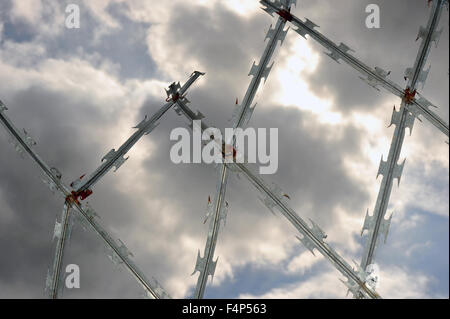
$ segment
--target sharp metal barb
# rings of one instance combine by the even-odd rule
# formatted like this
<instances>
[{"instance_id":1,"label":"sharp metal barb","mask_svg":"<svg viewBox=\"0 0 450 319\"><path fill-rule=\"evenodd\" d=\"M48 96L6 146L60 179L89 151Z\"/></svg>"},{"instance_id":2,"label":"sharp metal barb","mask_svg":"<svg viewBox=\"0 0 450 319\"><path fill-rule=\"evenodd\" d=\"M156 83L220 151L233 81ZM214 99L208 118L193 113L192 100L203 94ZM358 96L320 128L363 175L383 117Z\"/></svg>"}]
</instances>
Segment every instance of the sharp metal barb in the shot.
<instances>
[{"instance_id":1,"label":"sharp metal barb","mask_svg":"<svg viewBox=\"0 0 450 319\"><path fill-rule=\"evenodd\" d=\"M251 170L248 165L236 163L225 163L224 165L233 171L238 171L244 176L258 189L271 205L271 211L275 206L303 236L300 240L308 249L315 248L329 260L347 279L345 283L348 287L352 287L353 291L357 291L362 290L364 296L371 298L381 298L378 294L365 285L365 278L361 278L344 259L337 254L324 240L326 237L325 233L314 223L310 226L305 222L289 207L286 196L277 185L266 183L263 179ZM195 114L189 107L182 103L178 102L179 107L184 115L191 121L195 120ZM197 264L204 268L205 259L201 257L199 252ZM201 127L206 129L209 127L206 124ZM221 144L215 147L222 148Z\"/></svg>"},{"instance_id":2,"label":"sharp metal barb","mask_svg":"<svg viewBox=\"0 0 450 319\"><path fill-rule=\"evenodd\" d=\"M56 174L56 170L49 167L30 146L26 143L25 138L15 127L4 113L6 107L0 107L0 121L9 133L14 137L16 141L38 166L44 175L52 184L57 191L71 204L73 209L79 213L91 227L101 238L107 246L111 248L117 255L123 263L125 267L129 270L137 281L146 288L149 293L155 298L160 298L164 296L159 296L152 284L138 268L131 259L123 254L120 247L102 226L92 216L91 212L87 212L73 195L69 188L61 182L61 175ZM47 277L47 283L50 281Z\"/></svg>"},{"instance_id":3,"label":"sharp metal barb","mask_svg":"<svg viewBox=\"0 0 450 319\"><path fill-rule=\"evenodd\" d=\"M110 248L120 262L147 291L151 295L156 299L165 298L170 295L164 292L163 296L157 292L162 289L158 289L150 280L149 281L140 269L133 262L130 257L131 256L129 252L120 240L118 244L99 223L96 219L92 218L90 213L85 210L80 203L74 201L74 209L76 209L90 226L101 238L106 245L106 246Z\"/></svg>"},{"instance_id":4,"label":"sharp metal barb","mask_svg":"<svg viewBox=\"0 0 450 319\"><path fill-rule=\"evenodd\" d=\"M366 278L361 276L330 246L323 240L327 237L320 227L312 221L312 228L290 208L286 200L281 196L272 191L270 186L247 165L243 164L236 163L227 165L234 165L263 195L269 197L279 210L297 230L301 233L303 237L298 238L305 246L308 249L314 254L314 248L318 251L332 263L339 272L347 278L346 286L357 287L357 289L362 291L364 295L370 298L381 298L377 293L366 286Z\"/></svg>"},{"instance_id":5,"label":"sharp metal barb","mask_svg":"<svg viewBox=\"0 0 450 319\"><path fill-rule=\"evenodd\" d=\"M382 158L378 174L383 176L374 211L372 215L366 214L366 216L361 234L366 230L368 233L366 244L361 262L361 266L364 270L373 262L380 235L383 236L385 242L387 237L392 217L385 219L393 184L394 179L397 179L399 185L401 178L405 162L399 163L402 146L407 128L412 132L414 121L414 115L409 112L409 107L408 95L405 94L399 111L394 110L391 121L391 125L395 125L395 129L387 161L385 162ZM415 93L417 84L421 82L424 84L425 77L421 76L432 42L436 40L436 29L438 25L443 3L442 0L434 1L427 28L421 28L420 35L422 42L413 68L407 69L408 81L407 92Z\"/></svg>"},{"instance_id":6,"label":"sharp metal barb","mask_svg":"<svg viewBox=\"0 0 450 319\"><path fill-rule=\"evenodd\" d=\"M214 277L217 261L214 261L214 254L220 228L221 221L225 222L227 211L226 213L227 208L224 204L224 200L228 176L228 172L225 165L220 165L219 178L217 188L217 192L212 203L208 203L208 208L213 210L207 213L207 218L210 218L209 230L205 247L203 257L200 256L200 251L199 251L194 273L199 271L199 275L194 295L195 300L203 298L207 281L209 276Z\"/></svg>"},{"instance_id":7,"label":"sharp metal barb","mask_svg":"<svg viewBox=\"0 0 450 319\"><path fill-rule=\"evenodd\" d=\"M241 105L237 105L235 110L233 113L233 129L242 128L247 125L252 115L253 111L252 105L262 79L266 80L273 66L273 62L269 67L269 64L274 54L278 41L282 44L289 29L283 30L287 22L281 17L279 17L274 28L270 27L265 39L269 39L258 65L254 62L250 71L249 74L252 78Z\"/></svg>"},{"instance_id":8,"label":"sharp metal barb","mask_svg":"<svg viewBox=\"0 0 450 319\"><path fill-rule=\"evenodd\" d=\"M53 238L57 240L53 262L51 271L49 271L48 276L46 282L46 291L51 299L57 299L63 287L62 282L62 271L64 254L70 234L71 229L70 224L70 217L71 206L67 201L64 205L63 211L61 217L61 222L56 221L54 231Z\"/></svg>"},{"instance_id":9,"label":"sharp metal barb","mask_svg":"<svg viewBox=\"0 0 450 319\"><path fill-rule=\"evenodd\" d=\"M74 181L71 185L76 193L82 196L84 194L89 195L92 191L90 191L94 184L98 182L103 177L114 167L116 172L124 163L128 158L124 157L128 152L144 135L148 135L158 124L158 122L162 117L176 102L179 98L183 97L189 88L203 73L196 71L191 75L186 84L181 87L180 84L173 83L166 92L168 95L168 102L161 108L149 119L146 118L134 128L139 129L117 150L113 149L104 156L102 160L103 162L86 180L80 179Z\"/></svg>"},{"instance_id":10,"label":"sharp metal barb","mask_svg":"<svg viewBox=\"0 0 450 319\"><path fill-rule=\"evenodd\" d=\"M266 7L265 11L269 13L277 13L278 15L287 17L289 22L298 28L295 31L304 37L308 35L329 51L327 55L338 62L343 61L359 72L363 74L363 80L373 87L378 88L380 86L398 97L403 98L405 93L401 86L388 79L389 73L377 67L373 69L349 53L351 50L348 46L342 43L337 45L315 29L315 25L309 19L305 22L283 9L276 1L272 2L268 0L259 1ZM410 112L416 116L421 115L448 137L449 135L449 126L445 121L421 102L416 99L407 106ZM442 11L443 0L435 0L440 2L437 5L437 10ZM429 43L438 38L434 31ZM415 77L417 81L422 73L419 72ZM423 54L426 57L428 53ZM438 13L437 17L441 16ZM425 77L422 74L422 79ZM417 72L411 72L414 74Z\"/></svg>"},{"instance_id":11,"label":"sharp metal barb","mask_svg":"<svg viewBox=\"0 0 450 319\"><path fill-rule=\"evenodd\" d=\"M279 40L282 45L288 31L283 29L287 21L279 17L275 27L270 27L266 37L269 40L258 65L254 62L249 73L252 78L241 105L237 105L233 115L233 129L240 128L248 124L255 108L252 105L262 79L267 79L274 64L269 65ZM194 273L198 271L199 275L195 291L194 298L203 298L207 280L209 276L213 277L217 261L213 261L216 244L220 227L220 221L223 216L226 209L225 205L226 186L228 178L228 171L227 166L220 164L219 169L218 188L214 200L212 215L203 258L198 254L197 262ZM279 4L287 9L297 1L288 0L284 0ZM176 113L185 112L187 108L185 102L182 99L179 103L179 111ZM226 141L233 146L236 141Z\"/></svg>"}]
</instances>

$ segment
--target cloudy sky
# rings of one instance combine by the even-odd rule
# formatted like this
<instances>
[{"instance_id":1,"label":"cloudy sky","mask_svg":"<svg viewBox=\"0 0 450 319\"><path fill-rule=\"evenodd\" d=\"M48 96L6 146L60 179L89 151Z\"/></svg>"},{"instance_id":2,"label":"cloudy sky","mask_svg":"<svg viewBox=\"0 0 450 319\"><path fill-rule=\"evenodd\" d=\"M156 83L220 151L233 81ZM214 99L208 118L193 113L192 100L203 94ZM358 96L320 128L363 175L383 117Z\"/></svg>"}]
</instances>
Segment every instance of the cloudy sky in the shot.
<instances>
[{"instance_id":1,"label":"cloudy sky","mask_svg":"<svg viewBox=\"0 0 450 319\"><path fill-rule=\"evenodd\" d=\"M258 60L264 47L264 37L273 19L261 10L256 0L165 1L123 0L0 0L0 98L9 108L7 114L18 128L26 128L38 143L35 149L50 165L59 168L66 183L95 169L109 149L120 147L143 117L157 111L165 99L164 87L175 80L183 83L194 70L207 72L188 92L193 108L203 111L209 123L221 128L228 126L236 97L242 99L250 80L247 75L254 60ZM301 217L314 219L328 233L328 240L348 261L361 259L364 240L360 235L366 209L373 211L380 181L375 179L381 155L387 156L393 129L388 127L393 106L401 101L386 92L378 92L359 80L357 72L328 58L319 45L290 31L282 47L276 50L275 65L265 86L258 92L258 105L251 123L252 127L279 128L279 171L266 178L279 184L291 196L291 204ZM209 194L213 196L216 180L214 167L202 164L173 164L169 158L171 129L186 126L186 120L169 111L157 129L142 139L130 153L130 160L116 173L111 173L99 183L89 201L101 217L101 223L133 251L136 262L148 277L156 277L174 298L191 297L197 276L191 276L199 249L203 250L208 228L202 223ZM380 244L376 261L381 269L379 293L385 298L449 298L449 163L447 138L426 121L416 123L412 136L406 136L402 156L408 158L400 187L394 186L388 213L395 212L387 244ZM338 281L341 277L322 256L315 257L295 239L296 231L282 216L276 218L259 202L257 193L247 181L231 177L227 194L230 209L226 227L221 231L216 253L219 259L213 284L208 286L205 298L263 297L268 298L346 298L346 288ZM54 247L51 240L55 220L60 214L64 200L42 185L40 172L29 158L21 159L8 142L8 134L0 129L0 298L41 298ZM320 0L302 1L292 11L300 18L307 17L320 26L320 31L336 42L344 42L356 51L355 55L370 65L392 70L391 78L402 86L404 69L413 65L419 44L414 42L420 25L426 25L429 11L425 0ZM141 290L128 272L112 266L98 237L93 233L76 226L64 262L81 266L81 289L65 290L65 298L140 298ZM440 107L435 111L449 123L449 76L448 10L443 11L441 23L444 31L438 48L433 47L430 58L432 69L422 93ZM365 8L371 2L381 6L381 29L365 28ZM80 6L81 29L65 28L65 8L70 2Z\"/></svg>"}]
</instances>

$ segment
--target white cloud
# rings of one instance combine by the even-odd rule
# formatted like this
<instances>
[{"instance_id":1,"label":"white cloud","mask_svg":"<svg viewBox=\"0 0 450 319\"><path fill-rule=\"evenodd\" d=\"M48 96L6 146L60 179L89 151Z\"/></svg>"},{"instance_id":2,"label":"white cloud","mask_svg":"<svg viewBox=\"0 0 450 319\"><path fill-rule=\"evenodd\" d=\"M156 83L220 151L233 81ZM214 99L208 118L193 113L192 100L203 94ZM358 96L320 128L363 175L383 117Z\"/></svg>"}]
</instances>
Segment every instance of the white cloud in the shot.
<instances>
[{"instance_id":1,"label":"white cloud","mask_svg":"<svg viewBox=\"0 0 450 319\"><path fill-rule=\"evenodd\" d=\"M13 4L11 13L13 21L18 19L22 19L32 26L34 32L41 36L55 36L61 32L64 29L65 13L61 10L59 1L54 0L13 0L12 4Z\"/></svg>"},{"instance_id":2,"label":"white cloud","mask_svg":"<svg viewBox=\"0 0 450 319\"><path fill-rule=\"evenodd\" d=\"M307 280L294 283L275 288L261 295L242 294L238 298L249 299L255 298L260 299L330 299L345 298L345 286L337 280L336 273L333 271L324 273L318 274Z\"/></svg>"},{"instance_id":3,"label":"white cloud","mask_svg":"<svg viewBox=\"0 0 450 319\"><path fill-rule=\"evenodd\" d=\"M261 295L241 294L240 298L287 299L309 299L313 298L332 299L339 299L345 297L345 286L337 280L339 275L334 271L327 271L316 275L307 280L294 283L275 288ZM378 291L383 298L388 299L409 299L432 298L440 297L428 293L428 287L434 281L422 273L411 272L406 269L394 266L380 272L380 283ZM347 297L350 298L351 294Z\"/></svg>"},{"instance_id":4,"label":"white cloud","mask_svg":"<svg viewBox=\"0 0 450 319\"><path fill-rule=\"evenodd\" d=\"M411 246L405 251L405 255L408 257L411 257L414 253L418 251L419 253L422 251L423 251L432 246L432 242L431 241L427 241L423 243L418 243Z\"/></svg>"},{"instance_id":5,"label":"white cloud","mask_svg":"<svg viewBox=\"0 0 450 319\"><path fill-rule=\"evenodd\" d=\"M315 256L310 252L309 251L305 251L298 256L292 259L289 263L287 267L288 272L293 273L297 273L301 275L304 275L306 271L310 270L315 265L324 258L321 255Z\"/></svg>"},{"instance_id":6,"label":"white cloud","mask_svg":"<svg viewBox=\"0 0 450 319\"><path fill-rule=\"evenodd\" d=\"M41 0L15 0L11 3L13 4L11 13L13 19L22 18L31 24L36 25L40 23L43 9L43 5Z\"/></svg>"},{"instance_id":7,"label":"white cloud","mask_svg":"<svg viewBox=\"0 0 450 319\"><path fill-rule=\"evenodd\" d=\"M126 1L120 0L99 0L95 1L83 0L84 5L87 7L89 11L98 22L98 27L94 31L94 37L93 41L95 43L101 39L101 37L107 35L116 30L121 28L120 24L107 10L110 5L116 3L123 3ZM80 19L82 19L82 12L80 15ZM81 26L84 22L80 22Z\"/></svg>"},{"instance_id":8,"label":"white cloud","mask_svg":"<svg viewBox=\"0 0 450 319\"><path fill-rule=\"evenodd\" d=\"M436 296L428 292L429 285L434 281L423 273L410 271L409 269L395 266L381 268L379 280L380 280L378 291L384 298L397 299L411 299L434 298L438 296Z\"/></svg>"},{"instance_id":9,"label":"white cloud","mask_svg":"<svg viewBox=\"0 0 450 319\"><path fill-rule=\"evenodd\" d=\"M276 77L278 86L277 91L272 98L274 103L291 107L294 106L312 113L317 116L317 122L321 124L343 124L342 114L332 110L333 103L329 97L323 96L320 97L313 93L305 79L306 76L314 72L319 62L319 54L311 48L311 42L308 42L301 38L298 38L293 41L289 41L281 50L279 60L283 62L277 65L275 77Z\"/></svg>"},{"instance_id":10,"label":"white cloud","mask_svg":"<svg viewBox=\"0 0 450 319\"><path fill-rule=\"evenodd\" d=\"M31 42L27 42L19 43L7 40L6 39L3 46L0 51L1 63L10 66L27 67L31 67L43 59L47 53L46 48L41 43Z\"/></svg>"},{"instance_id":11,"label":"white cloud","mask_svg":"<svg viewBox=\"0 0 450 319\"><path fill-rule=\"evenodd\" d=\"M425 221L425 217L423 215L413 214L414 215L410 215L406 218L400 222L398 222L399 226L400 231L411 231L415 228L419 227Z\"/></svg>"}]
</instances>

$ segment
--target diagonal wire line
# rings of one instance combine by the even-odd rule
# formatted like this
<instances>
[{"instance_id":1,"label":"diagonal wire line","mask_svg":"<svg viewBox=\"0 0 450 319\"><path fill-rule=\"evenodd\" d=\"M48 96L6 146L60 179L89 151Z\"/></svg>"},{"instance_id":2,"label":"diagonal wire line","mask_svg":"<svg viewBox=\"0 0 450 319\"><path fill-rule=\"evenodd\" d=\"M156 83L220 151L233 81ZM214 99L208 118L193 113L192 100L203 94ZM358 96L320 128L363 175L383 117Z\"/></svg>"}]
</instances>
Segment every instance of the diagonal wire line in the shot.
<instances>
[{"instance_id":1,"label":"diagonal wire line","mask_svg":"<svg viewBox=\"0 0 450 319\"><path fill-rule=\"evenodd\" d=\"M199 275L194 293L194 298L197 299L203 298L209 276L213 278L218 260L214 261L214 254L218 238L220 227L220 222L225 221L227 213L227 209L225 201L226 190L229 172L227 166L222 164L218 164L218 173L217 190L212 202L208 202L208 208L207 217L211 216L207 238L204 250L203 257L198 253L194 274L199 271ZM253 102L263 77L266 81L273 65L269 66L269 64L275 51L278 41L283 42L288 30L284 30L286 21L280 17L277 22L274 28L270 27L266 37L268 41L258 64L254 63L249 73L252 78L241 105L237 105L232 117L234 129L240 128L248 124L254 110ZM281 6L288 9L297 1L285 0ZM229 145L233 145L230 149L234 148L235 140L227 142L231 143L223 146L223 152L226 152ZM178 104L184 103L181 99Z\"/></svg>"},{"instance_id":2,"label":"diagonal wire line","mask_svg":"<svg viewBox=\"0 0 450 319\"><path fill-rule=\"evenodd\" d=\"M117 151L113 149L102 159L103 163L84 181L80 178L80 179L71 184L75 192L75 196L82 196L83 199L91 194L92 192L91 188L114 167L116 172L121 167L128 158L124 158L128 152L144 135L148 135L159 123L158 122L162 117L175 103L178 98L183 96L194 82L201 76L205 74L195 70L186 83L181 87L179 84L173 83L167 92L167 94L172 96L170 100L153 115L148 119L146 118L140 123L136 127L138 130L123 143Z\"/></svg>"},{"instance_id":3,"label":"diagonal wire line","mask_svg":"<svg viewBox=\"0 0 450 319\"><path fill-rule=\"evenodd\" d=\"M50 298L54 299L58 298L61 287L61 279L62 267L65 249L68 239L70 235L70 216L71 206L67 201L64 205L63 210L61 217L61 224L56 221L54 235L57 239L57 241L53 263L51 273L49 273L46 282L46 288Z\"/></svg>"},{"instance_id":4,"label":"diagonal wire line","mask_svg":"<svg viewBox=\"0 0 450 319\"><path fill-rule=\"evenodd\" d=\"M103 241L132 274L135 279L139 282L152 297L157 298L166 298L170 296L157 284L148 280L142 272L124 252L123 246L118 245L116 242L88 211L85 210L78 200L73 198L70 190L51 169L31 147L36 144L24 130L24 134L18 130L4 113L8 109L0 100L0 122L6 129L13 138L13 142L16 148L19 152L28 154L38 166L43 174L48 179L47 183L52 191L56 191L67 200L71 200L74 209L79 213L81 217L100 237Z\"/></svg>"},{"instance_id":5,"label":"diagonal wire line","mask_svg":"<svg viewBox=\"0 0 450 319\"><path fill-rule=\"evenodd\" d=\"M330 261L340 273L344 275L347 279L344 283L352 293L355 294L362 290L364 295L370 298L381 298L377 293L369 288L365 285L366 273L356 264L356 271L330 246L324 240L327 236L318 225L311 221L312 227L308 226L308 224L296 214L283 197L283 193L278 186L266 182L247 165L242 163L226 163L225 165L231 170L242 173L248 179L252 185L266 197L265 204L270 209L276 207L303 236L302 238L298 238L312 253L315 248ZM178 101L177 103L183 115L191 121L198 120L194 113L183 101ZM201 129L207 129L208 127L205 123ZM217 148L222 149L222 145L216 144Z\"/></svg>"},{"instance_id":6,"label":"diagonal wire line","mask_svg":"<svg viewBox=\"0 0 450 319\"><path fill-rule=\"evenodd\" d=\"M389 73L378 67L373 69L349 53L352 49L343 43L338 45L316 30L317 25L308 19L304 22L281 7L277 1L273 2L268 0L261 0L260 3L264 6L263 10L273 16L274 13L283 17L299 29L294 30L305 38L307 34L325 48L330 51L327 55L337 62L343 61L362 74L367 78L360 78L370 85L376 88L381 86L393 94L403 99L405 92L402 87L387 78ZM422 96L418 98L414 98L408 106L409 111L416 116L422 115L433 125L448 137L449 135L449 127L447 123L429 108L434 105L427 99Z\"/></svg>"},{"instance_id":7,"label":"diagonal wire line","mask_svg":"<svg viewBox=\"0 0 450 319\"><path fill-rule=\"evenodd\" d=\"M368 234L361 264L362 269L366 269L368 265L372 264L380 235L384 235L384 240L386 241L392 217L385 219L394 179L397 179L399 185L405 162L398 164L406 131L409 126L411 132L414 124L414 116L409 112L407 107L408 103L407 97L404 97L399 111L394 110L392 118L391 125L395 125L395 129L387 161L385 162L382 158L378 174L383 176L373 215L366 214L364 225L361 234L367 229ZM419 82L425 83L424 69L433 39L435 37L437 28L441 14L444 1L440 0L434 0L430 16L426 29L421 28L423 40L419 49L413 69L408 69L406 73L411 75L408 82L407 91L414 92Z\"/></svg>"}]
</instances>

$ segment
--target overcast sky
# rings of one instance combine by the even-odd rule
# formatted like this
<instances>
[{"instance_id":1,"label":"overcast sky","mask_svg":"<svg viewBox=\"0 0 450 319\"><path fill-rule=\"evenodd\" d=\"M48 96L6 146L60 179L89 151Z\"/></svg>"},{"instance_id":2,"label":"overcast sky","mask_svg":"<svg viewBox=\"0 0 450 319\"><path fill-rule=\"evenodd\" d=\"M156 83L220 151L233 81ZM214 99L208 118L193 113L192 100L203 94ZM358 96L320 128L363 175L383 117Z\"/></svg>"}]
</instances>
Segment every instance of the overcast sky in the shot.
<instances>
[{"instance_id":1,"label":"overcast sky","mask_svg":"<svg viewBox=\"0 0 450 319\"><path fill-rule=\"evenodd\" d=\"M184 82L195 69L206 73L189 91L191 106L205 114L208 123L222 129L229 124L236 96L241 100L251 79L247 75L254 60L258 60L263 51L265 34L275 20L261 10L257 0L164 1L124 0L67 1L47 0L0 0L0 99L10 108L6 113L19 129L24 127L38 143L35 148L45 161L61 171L66 184L83 174L92 172L110 149L119 147L135 130L131 128L164 105L165 89L172 81ZM378 92L357 79L359 75L346 64L339 65L321 53L325 50L310 39L306 40L290 30L283 46L276 49L275 65L265 86L258 92L258 104L250 126L279 129L279 171L266 179L278 183L291 198L291 205L302 218L311 218L328 233L327 241L350 262L361 259L365 237L359 237L366 210L373 211L381 178L376 180L380 157L387 156L394 128L388 128L393 106L399 106L401 100L384 91ZM203 251L208 227L202 223L209 195L214 196L216 173L214 167L203 164L173 164L169 159L171 129L186 126L186 120L170 111L156 130L141 140L129 154L130 158L117 173L111 173L97 184L89 200L105 228L128 245L137 264L149 278L154 276L174 298L192 297L197 275L191 276L199 249ZM394 212L388 243L379 245L376 261L381 270L379 292L385 298L449 298L449 175L448 138L424 120L415 124L412 137L406 136L402 154L407 160L400 188L394 185L388 213ZM295 238L296 230L281 216L276 218L258 201L258 194L247 181L231 177L226 197L230 208L226 227L220 232L216 255L219 259L214 280L206 289L206 298L264 297L269 298L346 298L346 289L339 280L343 278L323 257L311 255ZM37 167L28 157L21 159L8 142L8 134L0 128L0 298L42 298L46 275L55 248L52 239L55 218L61 214L63 199L47 190ZM307 17L320 26L319 30L337 43L344 42L356 51L355 55L370 65L392 70L391 79L404 86L403 71L412 66L420 43L414 41L420 25L425 25L429 14L426 0L308 0L303 0L292 11L300 18ZM65 290L65 298L139 298L142 290L129 273L110 264L98 235L75 227L64 263L81 266L81 289ZM432 47L429 63L433 65L425 87L419 91L439 107L436 112L449 123L449 59L448 10L444 10L440 24L444 30L438 48ZM381 29L365 28L365 7L374 2L381 8ZM80 5L80 29L65 28L65 7L70 3Z\"/></svg>"}]
</instances>

